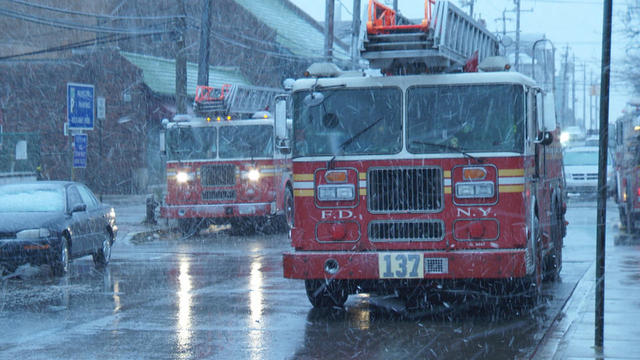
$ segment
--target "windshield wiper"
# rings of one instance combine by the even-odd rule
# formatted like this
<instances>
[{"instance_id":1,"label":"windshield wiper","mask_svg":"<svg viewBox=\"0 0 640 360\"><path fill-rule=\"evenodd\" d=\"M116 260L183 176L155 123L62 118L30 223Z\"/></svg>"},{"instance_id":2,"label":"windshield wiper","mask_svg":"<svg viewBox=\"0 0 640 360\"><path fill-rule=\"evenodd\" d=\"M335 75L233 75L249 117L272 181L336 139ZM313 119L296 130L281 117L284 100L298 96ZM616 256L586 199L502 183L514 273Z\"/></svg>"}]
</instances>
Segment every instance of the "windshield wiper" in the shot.
<instances>
[{"instance_id":1,"label":"windshield wiper","mask_svg":"<svg viewBox=\"0 0 640 360\"><path fill-rule=\"evenodd\" d=\"M380 122L384 117L380 117L369 125L361 130L339 145L339 150L344 150L344 148L350 144L363 134ZM334 154L331 159L327 162L327 169L333 169L334 165L334 161L337 155L338 154Z\"/></svg>"},{"instance_id":2,"label":"windshield wiper","mask_svg":"<svg viewBox=\"0 0 640 360\"><path fill-rule=\"evenodd\" d=\"M460 149L456 147L450 145L427 142L417 140L413 140L410 144L415 144L431 146L454 151L460 153L466 157L470 159L472 159L478 163L483 163L482 159L479 159Z\"/></svg>"},{"instance_id":3,"label":"windshield wiper","mask_svg":"<svg viewBox=\"0 0 640 360\"><path fill-rule=\"evenodd\" d=\"M352 143L359 137L363 134L365 133L376 125L381 121L382 121L384 117L380 117L369 125L361 130L357 133L352 136L341 144L340 143L339 149L344 150L344 148Z\"/></svg>"}]
</instances>

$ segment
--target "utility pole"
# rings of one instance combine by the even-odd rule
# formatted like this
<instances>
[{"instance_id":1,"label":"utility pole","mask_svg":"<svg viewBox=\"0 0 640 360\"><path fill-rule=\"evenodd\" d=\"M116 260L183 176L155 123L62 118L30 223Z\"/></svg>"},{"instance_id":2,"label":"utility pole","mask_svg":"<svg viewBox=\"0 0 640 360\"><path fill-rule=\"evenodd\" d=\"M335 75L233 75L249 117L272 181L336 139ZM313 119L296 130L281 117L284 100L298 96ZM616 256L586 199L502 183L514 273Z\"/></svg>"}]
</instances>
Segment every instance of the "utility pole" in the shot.
<instances>
[{"instance_id":1,"label":"utility pole","mask_svg":"<svg viewBox=\"0 0 640 360\"><path fill-rule=\"evenodd\" d=\"M583 63L583 117L583 121L585 128L589 129L590 123L587 123L586 116L586 89L587 85L586 78L586 63Z\"/></svg>"},{"instance_id":2,"label":"utility pole","mask_svg":"<svg viewBox=\"0 0 640 360\"><path fill-rule=\"evenodd\" d=\"M334 18L335 4L335 0L325 0L326 4L325 11L325 57L327 62L332 62L333 54L333 48L334 26Z\"/></svg>"},{"instance_id":3,"label":"utility pole","mask_svg":"<svg viewBox=\"0 0 640 360\"><path fill-rule=\"evenodd\" d=\"M519 63L520 41L520 16L521 12L533 12L533 9L521 10L520 4L520 0L513 0L516 6L516 10L511 10L516 12L516 28L515 51L515 58L514 67L516 71L519 71Z\"/></svg>"},{"instance_id":4,"label":"utility pole","mask_svg":"<svg viewBox=\"0 0 640 360\"><path fill-rule=\"evenodd\" d=\"M398 9L398 0L393 0L393 9L396 13L397 15Z\"/></svg>"},{"instance_id":5,"label":"utility pole","mask_svg":"<svg viewBox=\"0 0 640 360\"><path fill-rule=\"evenodd\" d=\"M200 42L197 85L209 86L209 57L210 41L209 39L211 23L211 18L210 13L212 0L202 0L202 14L201 25Z\"/></svg>"},{"instance_id":6,"label":"utility pole","mask_svg":"<svg viewBox=\"0 0 640 360\"><path fill-rule=\"evenodd\" d=\"M574 125L578 125L576 119L576 111L575 107L576 103L576 97L575 92L576 88L575 69L576 64L575 63L575 54L573 55L572 66L572 107L573 119Z\"/></svg>"},{"instance_id":7,"label":"utility pole","mask_svg":"<svg viewBox=\"0 0 640 360\"><path fill-rule=\"evenodd\" d=\"M514 66L516 71L519 71L519 58L520 36L520 0L514 0L516 4L516 29L515 58L515 62Z\"/></svg>"},{"instance_id":8,"label":"utility pole","mask_svg":"<svg viewBox=\"0 0 640 360\"><path fill-rule=\"evenodd\" d=\"M593 80L593 70L591 70L590 73L590 102L589 107L590 113L589 122L589 126L591 129L593 122L593 96L594 98L595 94L593 91L594 87Z\"/></svg>"},{"instance_id":9,"label":"utility pole","mask_svg":"<svg viewBox=\"0 0 640 360\"><path fill-rule=\"evenodd\" d=\"M185 47L186 12L184 0L180 1L181 12L184 16L177 19L176 69L176 109L177 113L182 114L186 113L186 102L187 94L186 87L187 77Z\"/></svg>"},{"instance_id":10,"label":"utility pole","mask_svg":"<svg viewBox=\"0 0 640 360\"><path fill-rule=\"evenodd\" d=\"M503 8L502 17L494 20L501 21L502 21L503 29L502 34L503 32L503 37L506 36L506 22L512 20L511 18L507 18L506 15L507 10Z\"/></svg>"},{"instance_id":11,"label":"utility pole","mask_svg":"<svg viewBox=\"0 0 640 360\"><path fill-rule=\"evenodd\" d=\"M568 72L568 46L566 46L565 51L563 64L562 83L562 91L561 110L562 122L564 126L570 125L567 122L566 116L568 108L567 104L568 98L567 100L568 94L568 82L567 78Z\"/></svg>"},{"instance_id":12,"label":"utility pole","mask_svg":"<svg viewBox=\"0 0 640 360\"><path fill-rule=\"evenodd\" d=\"M360 14L361 12L361 0L353 0L353 9L352 34L351 51L352 61L352 65L353 69L359 69L359 56L360 58L359 49L359 36L361 24Z\"/></svg>"},{"instance_id":13,"label":"utility pole","mask_svg":"<svg viewBox=\"0 0 640 360\"><path fill-rule=\"evenodd\" d=\"M606 168L607 162L608 140L609 105L609 92L611 49L612 9L612 0L605 0L603 6L602 58L601 67L599 129L599 160L598 183L597 218L596 279L595 314L595 336L594 342L596 350L602 355L604 335L604 311L605 277L606 211L607 183L607 173Z\"/></svg>"}]
</instances>

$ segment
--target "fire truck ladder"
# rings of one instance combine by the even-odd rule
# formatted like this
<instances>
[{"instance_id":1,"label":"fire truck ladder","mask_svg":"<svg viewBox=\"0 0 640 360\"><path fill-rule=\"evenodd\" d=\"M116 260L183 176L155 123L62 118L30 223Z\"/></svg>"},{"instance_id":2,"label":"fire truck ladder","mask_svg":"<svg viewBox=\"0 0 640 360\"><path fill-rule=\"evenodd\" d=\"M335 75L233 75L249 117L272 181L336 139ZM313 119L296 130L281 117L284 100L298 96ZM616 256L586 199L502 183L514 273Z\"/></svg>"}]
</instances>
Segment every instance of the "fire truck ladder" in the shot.
<instances>
[{"instance_id":1,"label":"fire truck ladder","mask_svg":"<svg viewBox=\"0 0 640 360\"><path fill-rule=\"evenodd\" d=\"M369 60L371 67L378 68L384 71L397 74L412 73L459 71L471 61L478 62L487 57L498 55L499 44L498 39L483 26L448 1L425 0L425 18L418 24L414 24L391 9L374 0L369 0L367 31L361 56Z\"/></svg>"},{"instance_id":2,"label":"fire truck ladder","mask_svg":"<svg viewBox=\"0 0 640 360\"><path fill-rule=\"evenodd\" d=\"M276 96L283 93L283 90L274 88L226 84L219 88L199 85L196 90L194 109L197 114L201 116L210 116L236 114L237 115L251 115L258 111L269 110L274 102Z\"/></svg>"}]
</instances>

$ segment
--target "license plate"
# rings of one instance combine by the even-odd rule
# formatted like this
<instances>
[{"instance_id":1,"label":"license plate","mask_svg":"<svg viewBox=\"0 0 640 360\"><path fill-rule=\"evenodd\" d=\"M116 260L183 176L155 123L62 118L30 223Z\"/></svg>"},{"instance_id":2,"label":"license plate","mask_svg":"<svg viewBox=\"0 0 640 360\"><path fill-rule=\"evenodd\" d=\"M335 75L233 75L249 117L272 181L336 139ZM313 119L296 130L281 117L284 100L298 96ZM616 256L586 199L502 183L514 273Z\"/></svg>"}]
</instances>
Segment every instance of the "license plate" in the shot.
<instances>
[{"instance_id":1,"label":"license plate","mask_svg":"<svg viewBox=\"0 0 640 360\"><path fill-rule=\"evenodd\" d=\"M422 253L408 253L388 252L378 254L379 268L379 278L395 279L423 278L424 266L424 259Z\"/></svg>"}]
</instances>

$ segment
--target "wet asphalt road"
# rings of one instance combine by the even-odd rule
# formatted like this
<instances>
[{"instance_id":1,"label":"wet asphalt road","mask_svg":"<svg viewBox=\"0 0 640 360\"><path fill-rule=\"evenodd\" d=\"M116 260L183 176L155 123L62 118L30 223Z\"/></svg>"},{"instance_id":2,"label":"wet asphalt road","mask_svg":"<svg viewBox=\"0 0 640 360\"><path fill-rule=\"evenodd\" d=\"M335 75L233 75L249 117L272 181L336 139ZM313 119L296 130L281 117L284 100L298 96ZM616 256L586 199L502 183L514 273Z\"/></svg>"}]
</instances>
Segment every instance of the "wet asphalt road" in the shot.
<instances>
[{"instance_id":1,"label":"wet asphalt road","mask_svg":"<svg viewBox=\"0 0 640 360\"><path fill-rule=\"evenodd\" d=\"M435 359L528 358L534 354L539 343L580 279L595 259L595 200L571 199L567 217L570 223L564 249L564 264L560 282L545 284L545 302L534 308L513 307L507 301L491 306L471 301L444 303L428 309L408 312L397 298L389 297L350 296L344 309L314 310L306 299L303 281L283 279L280 254L290 247L285 235L232 236L226 231L209 232L187 239L179 239L177 235L117 242L113 249L112 262L105 271L95 270L90 257L74 260L70 277L52 279L46 266L19 268L20 275L0 282L0 357L8 359L106 358L127 359L376 359L431 358ZM617 208L610 202L607 213L607 235L609 244L617 232Z\"/></svg>"}]
</instances>

